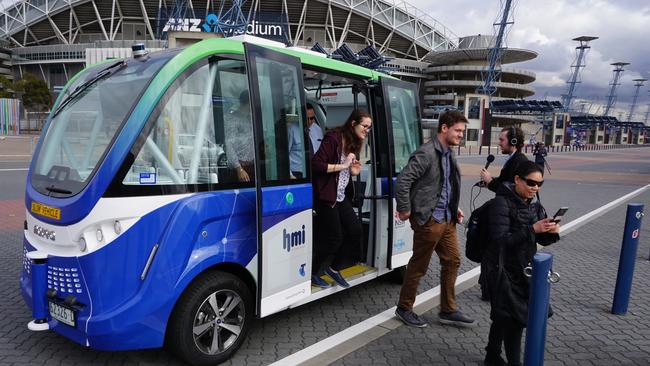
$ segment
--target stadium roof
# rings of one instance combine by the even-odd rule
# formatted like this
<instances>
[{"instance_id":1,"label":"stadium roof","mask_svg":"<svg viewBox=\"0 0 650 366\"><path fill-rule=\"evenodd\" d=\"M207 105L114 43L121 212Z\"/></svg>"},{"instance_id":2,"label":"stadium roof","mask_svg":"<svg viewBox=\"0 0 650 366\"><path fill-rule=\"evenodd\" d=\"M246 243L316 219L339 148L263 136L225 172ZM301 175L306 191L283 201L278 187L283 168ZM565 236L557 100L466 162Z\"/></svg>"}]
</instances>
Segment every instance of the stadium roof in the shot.
<instances>
[{"instance_id":1,"label":"stadium roof","mask_svg":"<svg viewBox=\"0 0 650 366\"><path fill-rule=\"evenodd\" d=\"M456 65L468 61L486 60L485 62L487 63L489 48L464 48L462 49L454 49L437 52L427 56L427 61L431 62L432 66L441 65ZM537 53L530 50L514 48L506 48L501 57L500 64L506 64L520 62L531 60L537 57Z\"/></svg>"},{"instance_id":2,"label":"stadium roof","mask_svg":"<svg viewBox=\"0 0 650 366\"><path fill-rule=\"evenodd\" d=\"M288 14L288 42L298 46L305 35L305 30L316 28L324 32L329 48L336 49L344 43L371 44L383 53L390 53L398 57L421 60L432 51L445 50L456 46L455 41L458 37L428 14L400 0L295 0L273 1L251 0L242 5L244 14ZM19 0L0 11L0 38L9 42L11 47L22 47L36 45L80 43L78 38L85 34L99 35L102 41L114 41L125 24L138 23L145 26L144 31L149 39L157 39L161 22L165 22L164 14L171 14L175 0L136 0L128 1L106 0ZM203 18L209 13L218 13L221 1L213 0L187 0L186 18Z\"/></svg>"}]
</instances>

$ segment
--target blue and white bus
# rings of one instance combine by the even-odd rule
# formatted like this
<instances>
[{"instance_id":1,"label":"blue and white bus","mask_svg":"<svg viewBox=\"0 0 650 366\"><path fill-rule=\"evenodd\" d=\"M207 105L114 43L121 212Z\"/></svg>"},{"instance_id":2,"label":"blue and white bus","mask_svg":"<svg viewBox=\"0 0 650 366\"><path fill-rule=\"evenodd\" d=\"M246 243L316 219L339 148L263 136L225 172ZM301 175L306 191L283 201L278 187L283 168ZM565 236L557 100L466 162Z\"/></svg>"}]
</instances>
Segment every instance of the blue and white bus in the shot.
<instances>
[{"instance_id":1,"label":"blue and white bus","mask_svg":"<svg viewBox=\"0 0 650 366\"><path fill-rule=\"evenodd\" d=\"M228 359L239 348L253 320L345 290L338 286L322 289L310 286L313 239L312 190L307 137L302 136L302 178L292 179L289 167L287 130L294 127L304 131L307 102L316 106L316 117L323 128L341 125L355 106L370 110L375 123L360 157L363 172L354 179L357 195L355 206L363 225L366 265L352 265L342 272L352 287L406 265L412 251L412 233L408 224L397 219L393 194L394 179L422 139L416 85L361 67L333 60L316 53L243 37L239 39L209 39L182 50L168 50L121 60L112 60L86 68L69 82L54 105L33 157L26 184L23 270L20 278L23 297L35 316L29 329L53 331L80 344L98 350L129 350L167 346L192 364L214 364ZM250 100L250 116L235 119L242 93ZM235 171L249 161L250 179L242 181Z\"/></svg>"}]
</instances>

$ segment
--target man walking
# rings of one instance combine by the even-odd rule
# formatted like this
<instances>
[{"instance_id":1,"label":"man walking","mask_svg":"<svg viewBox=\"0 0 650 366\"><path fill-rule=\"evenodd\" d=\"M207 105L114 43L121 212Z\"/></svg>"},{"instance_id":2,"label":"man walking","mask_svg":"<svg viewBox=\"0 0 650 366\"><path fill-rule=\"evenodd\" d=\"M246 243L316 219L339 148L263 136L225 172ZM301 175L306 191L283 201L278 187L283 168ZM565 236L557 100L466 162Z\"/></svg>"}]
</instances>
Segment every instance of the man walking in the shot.
<instances>
[{"instance_id":1,"label":"man walking","mask_svg":"<svg viewBox=\"0 0 650 366\"><path fill-rule=\"evenodd\" d=\"M439 118L438 133L431 141L419 147L410 157L409 161L397 178L396 187L397 210L401 220L410 219L411 226L414 231L413 254L407 266L404 282L401 289L396 314L407 326L424 327L428 324L412 310L420 280L426 274L434 249L441 262L441 301L439 319L441 323L465 326L474 326L476 322L459 311L455 301L455 283L460 263L460 254L456 231L456 224L462 222L463 214L459 208L460 182L460 172L450 147L459 145L464 133L467 120L462 113L454 110L443 113Z\"/></svg>"}]
</instances>

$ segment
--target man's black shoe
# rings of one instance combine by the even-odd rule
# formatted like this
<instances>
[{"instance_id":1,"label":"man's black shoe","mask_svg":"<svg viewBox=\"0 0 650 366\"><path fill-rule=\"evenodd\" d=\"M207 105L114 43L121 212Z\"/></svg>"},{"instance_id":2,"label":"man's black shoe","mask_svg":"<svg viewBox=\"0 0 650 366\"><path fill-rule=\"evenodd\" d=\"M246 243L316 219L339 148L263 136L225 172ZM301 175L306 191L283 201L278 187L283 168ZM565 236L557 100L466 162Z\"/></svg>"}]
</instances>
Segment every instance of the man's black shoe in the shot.
<instances>
[{"instance_id":1,"label":"man's black shoe","mask_svg":"<svg viewBox=\"0 0 650 366\"><path fill-rule=\"evenodd\" d=\"M485 358L484 361L484 365L487 366L507 366L507 362L498 354L492 354L488 353Z\"/></svg>"},{"instance_id":2,"label":"man's black shoe","mask_svg":"<svg viewBox=\"0 0 650 366\"><path fill-rule=\"evenodd\" d=\"M470 318L459 311L449 313L439 312L439 320L441 324L449 325L453 325L465 327L473 327L478 323L474 319Z\"/></svg>"},{"instance_id":3,"label":"man's black shoe","mask_svg":"<svg viewBox=\"0 0 650 366\"><path fill-rule=\"evenodd\" d=\"M428 323L412 311L403 309L397 306L395 313L398 318L405 324L409 326L422 328L427 327Z\"/></svg>"}]
</instances>

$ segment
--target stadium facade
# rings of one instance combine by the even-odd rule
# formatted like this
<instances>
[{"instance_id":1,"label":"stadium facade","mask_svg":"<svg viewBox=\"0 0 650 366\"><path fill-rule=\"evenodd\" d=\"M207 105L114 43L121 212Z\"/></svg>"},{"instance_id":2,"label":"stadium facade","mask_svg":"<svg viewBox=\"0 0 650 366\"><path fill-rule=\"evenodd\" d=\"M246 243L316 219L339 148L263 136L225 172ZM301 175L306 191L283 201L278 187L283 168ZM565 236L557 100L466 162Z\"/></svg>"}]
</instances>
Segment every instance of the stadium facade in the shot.
<instances>
[{"instance_id":1,"label":"stadium facade","mask_svg":"<svg viewBox=\"0 0 650 366\"><path fill-rule=\"evenodd\" d=\"M213 33L219 20L217 16L224 16L233 2L189 0L181 1L145 0L128 1L68 0L23 0L6 7L0 14L0 40L4 40L5 54L11 52L14 78L28 72L41 76L55 90L64 85L66 80L88 63L111 57L119 57L129 52L132 43L145 42L149 50L165 47L169 31L203 34ZM240 12L250 21L246 28L246 33L281 41L294 46L311 47L317 43L332 51L344 43L356 51L371 43L383 54L395 58L391 63L404 77L421 78L427 56L434 52L454 48L456 36L448 29L431 17L402 1L371 0L367 1L335 0L322 1L316 0L298 1L288 0L273 1L243 1Z\"/></svg>"},{"instance_id":2,"label":"stadium facade","mask_svg":"<svg viewBox=\"0 0 650 366\"><path fill-rule=\"evenodd\" d=\"M110 0L18 0L0 12L0 58L4 57L0 73L18 80L26 73L32 73L45 80L56 95L70 77L87 65L110 58L130 57L132 44L144 43L149 50L182 46L197 39L241 33L235 26L243 20L246 33L282 42L291 46L310 48L317 44L331 52L345 44L356 53L370 44L390 60L384 66L396 76L420 85L424 117L435 118L435 111L451 106L464 110L470 121L467 145L477 145L479 132L485 128L484 110L486 99L472 92L480 83L480 70L485 66L490 37L480 36L460 38L429 15L401 0L282 0L278 1L146 0L122 1ZM529 84L536 79L532 72L513 68L504 68L497 86L497 98L519 98L532 95L534 91ZM536 57L535 52L524 50L507 50L502 64L527 60ZM233 11L233 3L241 4L241 12ZM510 123L527 122L515 118Z\"/></svg>"}]
</instances>

